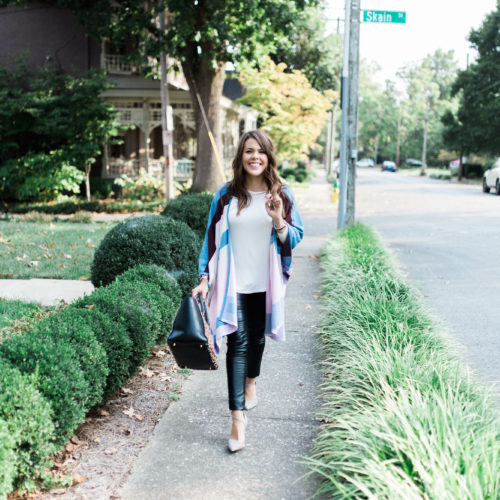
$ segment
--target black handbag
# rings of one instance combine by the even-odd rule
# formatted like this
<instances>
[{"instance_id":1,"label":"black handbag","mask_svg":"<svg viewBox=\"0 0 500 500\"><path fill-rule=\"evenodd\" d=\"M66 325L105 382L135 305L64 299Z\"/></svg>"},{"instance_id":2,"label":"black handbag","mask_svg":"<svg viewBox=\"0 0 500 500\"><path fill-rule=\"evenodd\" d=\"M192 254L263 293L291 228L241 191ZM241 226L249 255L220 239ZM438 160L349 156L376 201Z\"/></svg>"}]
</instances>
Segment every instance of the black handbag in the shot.
<instances>
[{"instance_id":1,"label":"black handbag","mask_svg":"<svg viewBox=\"0 0 500 500\"><path fill-rule=\"evenodd\" d=\"M179 367L197 370L214 370L218 368L218 361L214 346L205 304L201 296L196 298L190 297L185 297L182 302L173 323L172 330L167 339L167 343Z\"/></svg>"}]
</instances>

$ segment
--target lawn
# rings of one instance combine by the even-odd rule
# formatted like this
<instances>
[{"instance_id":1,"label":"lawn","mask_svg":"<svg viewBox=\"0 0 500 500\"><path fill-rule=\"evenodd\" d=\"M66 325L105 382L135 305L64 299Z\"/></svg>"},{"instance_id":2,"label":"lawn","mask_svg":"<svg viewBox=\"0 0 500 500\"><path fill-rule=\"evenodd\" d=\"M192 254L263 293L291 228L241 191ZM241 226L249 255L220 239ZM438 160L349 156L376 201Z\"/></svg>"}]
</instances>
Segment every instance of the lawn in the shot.
<instances>
[{"instance_id":1,"label":"lawn","mask_svg":"<svg viewBox=\"0 0 500 500\"><path fill-rule=\"evenodd\" d=\"M17 279L44 278L67 279L88 279L90 272L90 267L96 247L115 222L97 223L73 223L65 221L45 222L26 222L18 220L12 221L0 221L0 278Z\"/></svg>"}]
</instances>

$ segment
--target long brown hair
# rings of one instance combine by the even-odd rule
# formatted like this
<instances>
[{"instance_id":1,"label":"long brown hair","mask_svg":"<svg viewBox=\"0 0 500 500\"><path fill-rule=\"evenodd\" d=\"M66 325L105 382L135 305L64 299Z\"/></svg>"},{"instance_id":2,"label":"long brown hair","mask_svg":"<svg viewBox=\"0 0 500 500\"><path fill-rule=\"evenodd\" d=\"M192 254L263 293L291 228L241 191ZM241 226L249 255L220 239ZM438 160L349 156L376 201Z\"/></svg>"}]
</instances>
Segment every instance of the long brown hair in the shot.
<instances>
[{"instance_id":1,"label":"long brown hair","mask_svg":"<svg viewBox=\"0 0 500 500\"><path fill-rule=\"evenodd\" d=\"M242 159L246 141L252 138L256 140L266 155L268 160L268 164L263 174L264 180L266 184L268 193L275 197L280 196L284 203L289 201L288 197L282 190L283 186L277 170L275 153L274 152L274 146L270 138L265 132L258 130L253 130L245 133L241 136L238 147L237 152L232 164L233 174L233 179L229 185L229 192L238 199L238 213L249 204L250 196L246 186L246 177L247 173L244 169Z\"/></svg>"}]
</instances>

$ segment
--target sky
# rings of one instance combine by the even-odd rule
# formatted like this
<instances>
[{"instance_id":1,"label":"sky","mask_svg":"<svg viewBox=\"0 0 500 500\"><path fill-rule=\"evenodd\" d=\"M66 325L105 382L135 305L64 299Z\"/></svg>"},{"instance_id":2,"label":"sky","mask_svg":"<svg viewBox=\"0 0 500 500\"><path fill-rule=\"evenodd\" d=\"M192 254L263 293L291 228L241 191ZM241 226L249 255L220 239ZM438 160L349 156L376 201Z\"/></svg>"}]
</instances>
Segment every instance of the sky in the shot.
<instances>
[{"instance_id":1,"label":"sky","mask_svg":"<svg viewBox=\"0 0 500 500\"><path fill-rule=\"evenodd\" d=\"M472 28L478 28L487 13L496 9L496 0L360 0L362 10L406 11L406 24L360 23L360 57L369 61L375 61L381 66L381 70L377 75L382 82L388 79L395 80L397 70L410 62L419 61L439 48L445 51L453 49L460 68L466 68L468 52L471 63L475 56L475 50L471 48L466 38ZM340 29L343 33L343 24L345 0L326 0L329 31L337 31L337 18L341 18Z\"/></svg>"}]
</instances>

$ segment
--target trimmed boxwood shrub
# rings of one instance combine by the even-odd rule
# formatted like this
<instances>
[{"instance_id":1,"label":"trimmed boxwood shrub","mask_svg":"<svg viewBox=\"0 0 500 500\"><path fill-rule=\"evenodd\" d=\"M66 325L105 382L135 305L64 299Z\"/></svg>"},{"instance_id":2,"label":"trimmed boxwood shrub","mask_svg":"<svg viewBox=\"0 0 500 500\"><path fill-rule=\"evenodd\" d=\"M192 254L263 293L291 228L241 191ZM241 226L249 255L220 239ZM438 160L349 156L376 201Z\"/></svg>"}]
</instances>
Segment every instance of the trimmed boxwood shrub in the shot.
<instances>
[{"instance_id":1,"label":"trimmed boxwood shrub","mask_svg":"<svg viewBox=\"0 0 500 500\"><path fill-rule=\"evenodd\" d=\"M92 283L96 286L106 285L111 283L117 275L138 264L145 263L157 264L170 272L185 271L187 278L186 282L180 283L183 294L188 294L190 290L197 282L197 263L200 246L198 238L194 232L184 223L167 217L154 215L147 215L143 217L127 219L113 227L106 235L101 242L95 253L91 269L91 275Z\"/></svg>"},{"instance_id":2,"label":"trimmed boxwood shrub","mask_svg":"<svg viewBox=\"0 0 500 500\"><path fill-rule=\"evenodd\" d=\"M76 307L87 307L92 306L96 309L106 314L114 320L120 322L126 328L133 343L133 347L130 358L130 375L145 359L149 358L150 350L161 333L162 315L157 302L158 289L156 285L141 281L132 282L126 281L119 281L105 287L98 288L90 295L78 300L75 304Z\"/></svg>"},{"instance_id":3,"label":"trimmed boxwood shrub","mask_svg":"<svg viewBox=\"0 0 500 500\"><path fill-rule=\"evenodd\" d=\"M77 358L86 380L89 386L90 392L87 404L89 408L93 406L102 400L106 378L109 372L107 356L106 352L102 345L98 342L91 326L78 315L72 314L73 311L67 309L52 315L36 323L30 334L55 342L64 341L74 346Z\"/></svg>"},{"instance_id":4,"label":"trimmed boxwood shrub","mask_svg":"<svg viewBox=\"0 0 500 500\"><path fill-rule=\"evenodd\" d=\"M208 192L196 193L188 194L176 197L168 202L162 214L171 218L186 223L198 236L201 243L204 239L209 212L214 195Z\"/></svg>"},{"instance_id":5,"label":"trimmed boxwood shrub","mask_svg":"<svg viewBox=\"0 0 500 500\"><path fill-rule=\"evenodd\" d=\"M54 440L54 425L52 421L52 411L49 403L42 396L36 388L36 380L34 375L25 375L5 361L0 359L0 419L5 421L9 432L13 439L15 451L14 468L14 487L21 488L27 486L26 482L42 472L50 464L49 455L55 451Z\"/></svg>"},{"instance_id":6,"label":"trimmed boxwood shrub","mask_svg":"<svg viewBox=\"0 0 500 500\"><path fill-rule=\"evenodd\" d=\"M7 494L12 491L13 487L15 466L15 457L13 448L14 444L14 440L9 431L6 422L0 419L0 500L4 500L7 498Z\"/></svg>"},{"instance_id":7,"label":"trimmed boxwood shrub","mask_svg":"<svg viewBox=\"0 0 500 500\"><path fill-rule=\"evenodd\" d=\"M79 308L72 305L67 308L67 314L77 316L80 321L84 322L91 327L97 340L98 340L106 352L109 371L106 380L104 388L103 399L117 391L128 378L131 371L131 364L130 360L133 348L133 344L125 327L121 322L114 320L102 311L95 309L92 310Z\"/></svg>"},{"instance_id":8,"label":"trimmed boxwood shrub","mask_svg":"<svg viewBox=\"0 0 500 500\"><path fill-rule=\"evenodd\" d=\"M161 335L167 334L170 330L176 313L180 305L182 295L181 290L177 282L166 270L159 266L152 264L141 264L130 269L120 275L116 279L117 282L131 282L144 281L151 285L156 285L159 291L155 298L162 316Z\"/></svg>"},{"instance_id":9,"label":"trimmed boxwood shrub","mask_svg":"<svg viewBox=\"0 0 500 500\"><path fill-rule=\"evenodd\" d=\"M85 413L90 408L88 404L90 389L78 362L78 356L75 348L65 341L49 342L45 338L25 334L6 339L0 343L0 358L4 359L24 373L37 373L36 382L36 387L49 402L52 408L55 428L55 443L63 445L73 431L84 419Z\"/></svg>"}]
</instances>

